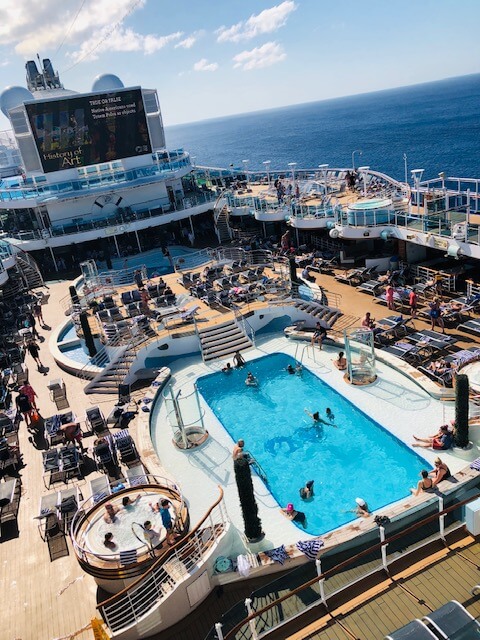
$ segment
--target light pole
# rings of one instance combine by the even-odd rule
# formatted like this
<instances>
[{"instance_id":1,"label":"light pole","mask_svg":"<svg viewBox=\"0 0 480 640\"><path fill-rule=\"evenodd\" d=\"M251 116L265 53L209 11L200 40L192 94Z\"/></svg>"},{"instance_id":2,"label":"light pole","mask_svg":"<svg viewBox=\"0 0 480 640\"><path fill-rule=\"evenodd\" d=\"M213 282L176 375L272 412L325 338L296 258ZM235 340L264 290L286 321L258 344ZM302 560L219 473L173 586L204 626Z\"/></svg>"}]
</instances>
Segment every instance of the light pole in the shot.
<instances>
[{"instance_id":1,"label":"light pole","mask_svg":"<svg viewBox=\"0 0 480 640\"><path fill-rule=\"evenodd\" d=\"M371 168L368 166L363 166L358 168L359 173L362 175L363 179L363 196L366 197L367 195L366 179L367 171Z\"/></svg>"},{"instance_id":2,"label":"light pole","mask_svg":"<svg viewBox=\"0 0 480 640\"><path fill-rule=\"evenodd\" d=\"M293 186L295 182L295 168L297 164L296 162L292 162L288 163L288 165L290 167L292 174L292 176Z\"/></svg>"},{"instance_id":3,"label":"light pole","mask_svg":"<svg viewBox=\"0 0 480 640\"><path fill-rule=\"evenodd\" d=\"M322 165L318 165L319 170L324 183L324 195L326 198L327 194L327 175L329 164L320 164Z\"/></svg>"},{"instance_id":4,"label":"light pole","mask_svg":"<svg viewBox=\"0 0 480 640\"><path fill-rule=\"evenodd\" d=\"M249 182L248 170L248 166L249 160L247 159L243 159L242 162L244 166L244 173L245 171L247 186Z\"/></svg>"},{"instance_id":5,"label":"light pole","mask_svg":"<svg viewBox=\"0 0 480 640\"><path fill-rule=\"evenodd\" d=\"M406 184L408 184L408 170L407 159L407 155L405 152L403 155L404 163L405 181Z\"/></svg>"},{"instance_id":6,"label":"light pole","mask_svg":"<svg viewBox=\"0 0 480 640\"><path fill-rule=\"evenodd\" d=\"M267 180L269 187L270 185L270 177L269 170L271 162L271 160L266 160L268 161L264 161L263 164L265 167L267 176Z\"/></svg>"},{"instance_id":7,"label":"light pole","mask_svg":"<svg viewBox=\"0 0 480 640\"><path fill-rule=\"evenodd\" d=\"M357 149L352 152L352 168L354 172L355 170L355 154L357 153L361 156L363 155L363 151L361 149Z\"/></svg>"},{"instance_id":8,"label":"light pole","mask_svg":"<svg viewBox=\"0 0 480 640\"><path fill-rule=\"evenodd\" d=\"M422 176L424 172L424 169L413 169L415 170L411 170L411 174L416 192L417 196L416 201L417 206L417 210L419 213L420 197L420 183Z\"/></svg>"}]
</instances>

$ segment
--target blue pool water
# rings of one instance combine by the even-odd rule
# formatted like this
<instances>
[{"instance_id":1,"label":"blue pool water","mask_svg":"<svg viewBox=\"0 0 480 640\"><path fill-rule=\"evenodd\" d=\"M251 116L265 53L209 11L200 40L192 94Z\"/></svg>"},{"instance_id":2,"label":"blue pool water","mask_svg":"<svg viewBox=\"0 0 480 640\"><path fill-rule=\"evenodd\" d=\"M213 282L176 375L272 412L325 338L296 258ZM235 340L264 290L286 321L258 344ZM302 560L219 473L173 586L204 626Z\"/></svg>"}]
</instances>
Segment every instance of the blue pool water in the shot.
<instances>
[{"instance_id":1,"label":"blue pool water","mask_svg":"<svg viewBox=\"0 0 480 640\"><path fill-rule=\"evenodd\" d=\"M159 275L163 275L174 272L174 270L169 261L163 254L160 248L145 252L125 258L116 258L112 259L112 265L113 269L122 269L126 267L133 268L145 265L147 269L148 276L150 277L155 273ZM168 249L173 259L191 253L193 250L186 247L176 246L169 246Z\"/></svg>"},{"instance_id":2,"label":"blue pool water","mask_svg":"<svg viewBox=\"0 0 480 640\"><path fill-rule=\"evenodd\" d=\"M74 325L70 323L59 333L58 340L58 342L60 342L68 340L72 340L77 338L77 336Z\"/></svg>"},{"instance_id":3,"label":"blue pool water","mask_svg":"<svg viewBox=\"0 0 480 640\"><path fill-rule=\"evenodd\" d=\"M60 350L64 354L70 359L78 363L83 364L87 364L90 362L90 358L88 354L84 351L81 345L73 346L74 345L66 347L61 347Z\"/></svg>"},{"instance_id":4,"label":"blue pool water","mask_svg":"<svg viewBox=\"0 0 480 640\"><path fill-rule=\"evenodd\" d=\"M427 465L424 460L308 370L304 369L301 376L287 374L285 368L293 359L283 354L273 354L248 363L248 368L259 380L258 388L244 385L247 369L236 370L228 374L219 372L198 379L198 390L235 441L242 437L245 441L245 447L258 461L266 473L270 490L280 505L285 506L290 502L307 515L307 532L316 535L327 532L355 518L355 514L347 510L354 508L356 496L365 499L372 511L410 494L409 487L417 485L419 471ZM335 416L334 424L315 426L312 419L305 414L304 407L311 412L319 411L323 418L327 407L331 408ZM315 480L315 495L312 501L301 501L298 490L307 480Z\"/></svg>"}]
</instances>

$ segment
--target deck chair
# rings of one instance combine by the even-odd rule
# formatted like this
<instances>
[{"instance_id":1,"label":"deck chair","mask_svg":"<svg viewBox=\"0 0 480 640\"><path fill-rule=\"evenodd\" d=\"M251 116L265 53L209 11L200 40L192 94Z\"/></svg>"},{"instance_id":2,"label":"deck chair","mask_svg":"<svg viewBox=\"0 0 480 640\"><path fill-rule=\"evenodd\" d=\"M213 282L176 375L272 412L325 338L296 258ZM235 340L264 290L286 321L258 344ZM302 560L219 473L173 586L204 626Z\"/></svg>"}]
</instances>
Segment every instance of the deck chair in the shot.
<instances>
[{"instance_id":1,"label":"deck chair","mask_svg":"<svg viewBox=\"0 0 480 640\"><path fill-rule=\"evenodd\" d=\"M419 619L415 619L403 627L385 637L385 640L429 640L433 639L438 640L437 636Z\"/></svg>"},{"instance_id":2,"label":"deck chair","mask_svg":"<svg viewBox=\"0 0 480 640\"><path fill-rule=\"evenodd\" d=\"M18 457L18 453L14 452L10 447L6 438L2 437L0 440L0 470L4 471L6 468L13 467L15 471L19 461Z\"/></svg>"},{"instance_id":3,"label":"deck chair","mask_svg":"<svg viewBox=\"0 0 480 640\"><path fill-rule=\"evenodd\" d=\"M58 495L57 506L57 514L61 523L64 532L68 534L72 520L79 507L80 497L78 487L74 487L60 491Z\"/></svg>"},{"instance_id":4,"label":"deck chair","mask_svg":"<svg viewBox=\"0 0 480 640\"><path fill-rule=\"evenodd\" d=\"M385 286L385 282L377 280L368 280L364 282L357 286L357 290L360 291L371 294L375 296Z\"/></svg>"},{"instance_id":5,"label":"deck chair","mask_svg":"<svg viewBox=\"0 0 480 640\"><path fill-rule=\"evenodd\" d=\"M98 435L102 434L108 431L107 423L104 416L102 412L98 406L94 406L86 409L86 421L89 425L92 432Z\"/></svg>"},{"instance_id":6,"label":"deck chair","mask_svg":"<svg viewBox=\"0 0 480 640\"><path fill-rule=\"evenodd\" d=\"M187 323L193 321L194 317L197 313L200 306L196 305L186 310L182 313L181 312L180 318L182 322Z\"/></svg>"},{"instance_id":7,"label":"deck chair","mask_svg":"<svg viewBox=\"0 0 480 640\"><path fill-rule=\"evenodd\" d=\"M351 270L344 274L339 274L334 277L337 281L345 283L351 285L351 286L361 284L365 279L366 274L369 274L370 269L365 267L363 268L356 268Z\"/></svg>"},{"instance_id":8,"label":"deck chair","mask_svg":"<svg viewBox=\"0 0 480 640\"><path fill-rule=\"evenodd\" d=\"M96 504L111 495L111 488L107 476L104 475L89 481L90 489L90 494L92 498L93 503Z\"/></svg>"},{"instance_id":9,"label":"deck chair","mask_svg":"<svg viewBox=\"0 0 480 640\"><path fill-rule=\"evenodd\" d=\"M81 456L78 450L75 446L64 446L59 451L59 456L63 472L65 476L65 481L68 481L69 477L76 474L80 479L81 475L81 463L82 461Z\"/></svg>"},{"instance_id":10,"label":"deck chair","mask_svg":"<svg viewBox=\"0 0 480 640\"><path fill-rule=\"evenodd\" d=\"M118 466L118 464L115 453L111 445L111 438L102 438L102 441L95 446L93 451L94 457L98 470L107 474L114 468Z\"/></svg>"},{"instance_id":11,"label":"deck chair","mask_svg":"<svg viewBox=\"0 0 480 640\"><path fill-rule=\"evenodd\" d=\"M134 461L138 460L139 456L134 443L133 439L127 430L125 429L113 435L115 446L121 461L122 462L127 464Z\"/></svg>"},{"instance_id":12,"label":"deck chair","mask_svg":"<svg viewBox=\"0 0 480 640\"><path fill-rule=\"evenodd\" d=\"M44 420L45 434L45 438L51 447L52 447L64 442L63 433L60 429L62 425L60 415L55 415L48 418Z\"/></svg>"},{"instance_id":13,"label":"deck chair","mask_svg":"<svg viewBox=\"0 0 480 640\"><path fill-rule=\"evenodd\" d=\"M63 479L63 473L60 468L60 461L58 449L51 449L42 453L43 461L43 480L46 487L49 488L56 480ZM48 485L46 480L48 477Z\"/></svg>"},{"instance_id":14,"label":"deck chair","mask_svg":"<svg viewBox=\"0 0 480 640\"><path fill-rule=\"evenodd\" d=\"M144 466L142 464L138 464L127 469L127 479L130 486L131 487L137 486L143 484L147 484L148 481Z\"/></svg>"},{"instance_id":15,"label":"deck chair","mask_svg":"<svg viewBox=\"0 0 480 640\"><path fill-rule=\"evenodd\" d=\"M131 290L126 292L122 292L121 295L121 300L123 305L125 306L133 302L133 298Z\"/></svg>"},{"instance_id":16,"label":"deck chair","mask_svg":"<svg viewBox=\"0 0 480 640\"><path fill-rule=\"evenodd\" d=\"M472 633L462 637L475 638L474 629L480 629L480 625L475 619L458 601L452 600L423 618L439 633L441 637L446 639L456 637L456 634L465 628L472 628Z\"/></svg>"}]
</instances>

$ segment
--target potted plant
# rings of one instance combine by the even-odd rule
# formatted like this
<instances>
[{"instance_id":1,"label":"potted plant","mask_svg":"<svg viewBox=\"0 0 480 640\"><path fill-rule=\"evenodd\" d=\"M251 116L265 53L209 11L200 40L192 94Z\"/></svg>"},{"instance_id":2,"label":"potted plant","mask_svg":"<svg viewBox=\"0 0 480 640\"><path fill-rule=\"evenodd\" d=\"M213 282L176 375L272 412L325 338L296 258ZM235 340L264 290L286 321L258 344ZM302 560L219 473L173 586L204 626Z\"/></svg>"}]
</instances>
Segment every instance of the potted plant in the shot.
<instances>
[{"instance_id":1,"label":"potted plant","mask_svg":"<svg viewBox=\"0 0 480 640\"><path fill-rule=\"evenodd\" d=\"M457 374L455 382L455 446L464 449L469 447L469 380L467 375L463 374Z\"/></svg>"},{"instance_id":2,"label":"potted plant","mask_svg":"<svg viewBox=\"0 0 480 640\"><path fill-rule=\"evenodd\" d=\"M250 464L246 458L237 458L234 462L234 470L244 523L244 528L245 534L249 542L257 542L263 539L265 534L262 530L261 521L258 515L258 507L255 498L251 474Z\"/></svg>"}]
</instances>

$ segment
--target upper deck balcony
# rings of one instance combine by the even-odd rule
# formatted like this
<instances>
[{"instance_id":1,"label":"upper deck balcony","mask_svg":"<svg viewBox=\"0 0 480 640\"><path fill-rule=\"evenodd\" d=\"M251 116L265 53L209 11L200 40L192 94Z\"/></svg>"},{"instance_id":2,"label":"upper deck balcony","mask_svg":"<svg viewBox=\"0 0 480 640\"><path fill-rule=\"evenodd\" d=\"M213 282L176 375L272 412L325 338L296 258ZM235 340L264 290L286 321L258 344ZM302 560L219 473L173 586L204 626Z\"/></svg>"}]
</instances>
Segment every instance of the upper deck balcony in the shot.
<instances>
[{"instance_id":1,"label":"upper deck balcony","mask_svg":"<svg viewBox=\"0 0 480 640\"><path fill-rule=\"evenodd\" d=\"M84 167L78 169L78 179L50 184L44 175L31 177L24 179L17 177L8 179L0 184L0 202L9 203L25 200L34 200L38 203L42 203L52 200L73 198L91 190L106 188L110 190L117 187L133 186L180 177L192 170L190 155L182 149L173 151L153 154L154 164L143 167L125 170L121 161L117 161Z\"/></svg>"}]
</instances>

